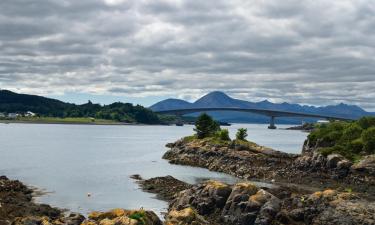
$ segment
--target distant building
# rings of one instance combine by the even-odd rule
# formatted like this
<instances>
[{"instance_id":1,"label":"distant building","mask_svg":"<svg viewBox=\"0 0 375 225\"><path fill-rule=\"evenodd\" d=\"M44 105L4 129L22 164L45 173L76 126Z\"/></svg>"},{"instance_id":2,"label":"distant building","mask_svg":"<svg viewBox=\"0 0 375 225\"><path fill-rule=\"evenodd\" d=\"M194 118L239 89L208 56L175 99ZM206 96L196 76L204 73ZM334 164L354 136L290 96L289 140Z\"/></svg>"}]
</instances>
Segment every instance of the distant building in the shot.
<instances>
[{"instance_id":1,"label":"distant building","mask_svg":"<svg viewBox=\"0 0 375 225\"><path fill-rule=\"evenodd\" d=\"M325 120L318 120L317 123L320 124L328 123L331 121Z\"/></svg>"},{"instance_id":2,"label":"distant building","mask_svg":"<svg viewBox=\"0 0 375 225\"><path fill-rule=\"evenodd\" d=\"M13 119L15 119L20 116L19 114L15 113L9 113L8 116L8 118Z\"/></svg>"},{"instance_id":3,"label":"distant building","mask_svg":"<svg viewBox=\"0 0 375 225\"><path fill-rule=\"evenodd\" d=\"M36 116L36 114L30 111L27 112L23 115L26 117L32 117Z\"/></svg>"}]
</instances>

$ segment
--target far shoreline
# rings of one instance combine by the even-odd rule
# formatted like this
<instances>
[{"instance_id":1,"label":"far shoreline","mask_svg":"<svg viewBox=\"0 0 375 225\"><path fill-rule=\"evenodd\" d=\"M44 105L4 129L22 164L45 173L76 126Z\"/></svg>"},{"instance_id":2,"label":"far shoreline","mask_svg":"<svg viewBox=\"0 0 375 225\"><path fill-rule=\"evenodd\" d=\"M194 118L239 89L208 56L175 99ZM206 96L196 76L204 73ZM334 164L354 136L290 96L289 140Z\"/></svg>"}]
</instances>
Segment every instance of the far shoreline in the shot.
<instances>
[{"instance_id":1,"label":"far shoreline","mask_svg":"<svg viewBox=\"0 0 375 225\"><path fill-rule=\"evenodd\" d=\"M82 122L54 121L34 121L16 120L0 120L0 124L36 124L65 125L94 125L113 126L159 126L157 125L164 126L171 126L173 125L163 124L148 124L134 123L114 122Z\"/></svg>"}]
</instances>

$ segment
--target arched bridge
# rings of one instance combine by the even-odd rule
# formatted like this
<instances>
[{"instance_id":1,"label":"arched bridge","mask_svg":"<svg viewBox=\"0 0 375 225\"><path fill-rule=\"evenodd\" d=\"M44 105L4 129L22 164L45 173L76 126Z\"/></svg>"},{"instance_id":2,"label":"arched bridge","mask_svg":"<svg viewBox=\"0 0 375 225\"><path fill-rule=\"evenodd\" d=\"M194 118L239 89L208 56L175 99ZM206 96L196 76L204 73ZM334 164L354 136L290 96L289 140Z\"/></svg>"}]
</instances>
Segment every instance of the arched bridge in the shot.
<instances>
[{"instance_id":1,"label":"arched bridge","mask_svg":"<svg viewBox=\"0 0 375 225\"><path fill-rule=\"evenodd\" d=\"M154 111L154 112L162 114L177 115L181 116L187 114L199 112L220 111L233 111L253 113L264 115L270 117L270 122L269 129L276 129L275 122L275 117L283 117L314 118L332 120L352 120L352 118L338 117L331 116L319 114L302 113L298 112L283 111L263 109L249 108L244 108L224 107L218 108L188 108L184 109L166 110Z\"/></svg>"}]
</instances>

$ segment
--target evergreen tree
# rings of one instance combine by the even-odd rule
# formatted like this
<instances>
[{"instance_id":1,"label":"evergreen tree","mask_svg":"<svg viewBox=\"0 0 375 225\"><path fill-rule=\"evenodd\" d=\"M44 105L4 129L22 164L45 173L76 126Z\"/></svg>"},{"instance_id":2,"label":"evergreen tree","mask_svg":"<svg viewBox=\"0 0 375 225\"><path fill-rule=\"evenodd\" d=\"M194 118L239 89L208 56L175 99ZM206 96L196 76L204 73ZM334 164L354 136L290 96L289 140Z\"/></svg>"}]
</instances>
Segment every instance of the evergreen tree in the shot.
<instances>
[{"instance_id":1,"label":"evergreen tree","mask_svg":"<svg viewBox=\"0 0 375 225\"><path fill-rule=\"evenodd\" d=\"M211 117L205 113L203 113L197 118L194 131L196 132L198 138L201 139L207 137L213 136L216 132L220 130L220 127L218 123L211 118L213 117Z\"/></svg>"},{"instance_id":2,"label":"evergreen tree","mask_svg":"<svg viewBox=\"0 0 375 225\"><path fill-rule=\"evenodd\" d=\"M247 130L246 128L239 128L236 134L236 139L239 140L246 140L247 135L248 137Z\"/></svg>"}]
</instances>

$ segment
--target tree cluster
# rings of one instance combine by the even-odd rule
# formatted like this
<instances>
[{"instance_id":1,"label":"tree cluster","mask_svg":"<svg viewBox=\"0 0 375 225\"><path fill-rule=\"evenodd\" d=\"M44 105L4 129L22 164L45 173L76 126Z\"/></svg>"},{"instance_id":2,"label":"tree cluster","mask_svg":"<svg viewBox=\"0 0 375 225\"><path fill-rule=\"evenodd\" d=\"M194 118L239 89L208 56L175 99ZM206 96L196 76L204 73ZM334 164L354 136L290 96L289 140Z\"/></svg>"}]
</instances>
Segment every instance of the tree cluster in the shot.
<instances>
[{"instance_id":1,"label":"tree cluster","mask_svg":"<svg viewBox=\"0 0 375 225\"><path fill-rule=\"evenodd\" d=\"M222 141L230 141L229 133L228 129L221 129L219 123L212 118L212 117L205 113L202 113L197 119L195 123L195 127L194 130L196 133L196 138L201 139L209 137L213 137L218 139ZM238 140L246 141L247 133L247 129L243 128L241 128L237 130L236 138Z\"/></svg>"},{"instance_id":2,"label":"tree cluster","mask_svg":"<svg viewBox=\"0 0 375 225\"><path fill-rule=\"evenodd\" d=\"M364 117L356 121L350 122L332 122L328 124L322 124L316 127L312 133L308 137L310 145L316 145L320 148L320 152L324 155L335 153L339 153L349 159L355 160L366 154L375 154L375 117Z\"/></svg>"}]
</instances>

